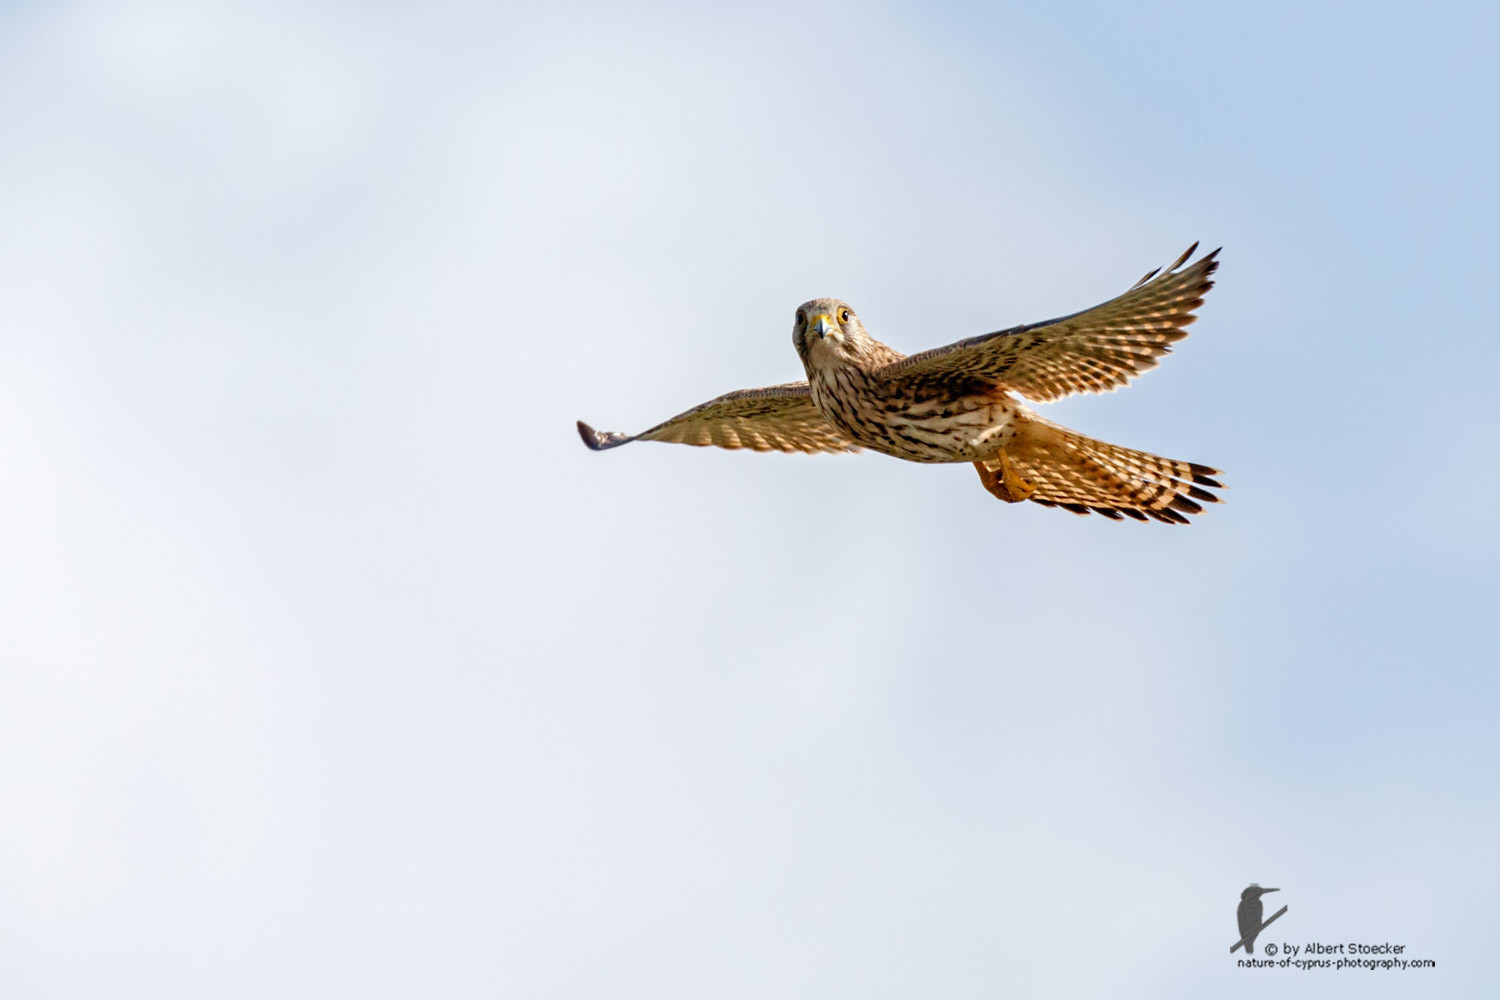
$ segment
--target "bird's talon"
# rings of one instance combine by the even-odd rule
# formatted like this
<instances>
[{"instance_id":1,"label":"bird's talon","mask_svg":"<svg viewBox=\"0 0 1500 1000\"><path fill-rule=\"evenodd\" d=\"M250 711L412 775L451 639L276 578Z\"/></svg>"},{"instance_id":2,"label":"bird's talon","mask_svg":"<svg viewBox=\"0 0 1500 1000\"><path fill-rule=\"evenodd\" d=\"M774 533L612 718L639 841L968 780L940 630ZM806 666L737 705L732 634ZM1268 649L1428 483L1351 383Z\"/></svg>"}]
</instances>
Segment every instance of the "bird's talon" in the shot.
<instances>
[{"instance_id":1,"label":"bird's talon","mask_svg":"<svg viewBox=\"0 0 1500 1000\"><path fill-rule=\"evenodd\" d=\"M1015 470L1008 456L1002 452L996 459L999 465L999 470L989 468L985 463L976 462L975 466L986 489L998 498L1006 502L1017 503L1029 499L1036 491L1036 484L1021 477Z\"/></svg>"}]
</instances>

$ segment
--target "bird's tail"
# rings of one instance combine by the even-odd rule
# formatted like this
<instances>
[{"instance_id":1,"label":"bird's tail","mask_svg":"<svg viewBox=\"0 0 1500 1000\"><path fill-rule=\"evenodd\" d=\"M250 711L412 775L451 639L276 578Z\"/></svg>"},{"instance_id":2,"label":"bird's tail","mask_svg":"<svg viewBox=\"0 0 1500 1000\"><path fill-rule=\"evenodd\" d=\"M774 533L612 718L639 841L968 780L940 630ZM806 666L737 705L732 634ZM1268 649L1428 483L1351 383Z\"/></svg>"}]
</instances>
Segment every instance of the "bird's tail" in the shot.
<instances>
[{"instance_id":1,"label":"bird's tail","mask_svg":"<svg viewBox=\"0 0 1500 1000\"><path fill-rule=\"evenodd\" d=\"M1253 938L1245 942L1245 949L1247 954L1254 954L1254 940Z\"/></svg>"},{"instance_id":2,"label":"bird's tail","mask_svg":"<svg viewBox=\"0 0 1500 1000\"><path fill-rule=\"evenodd\" d=\"M1000 456L975 463L987 485L1009 465L1006 481L1024 484L1018 489L1012 488L1003 499L1028 499L1046 506L1055 506L1083 515L1095 512L1116 520L1126 516L1143 521L1151 518L1168 523L1187 523L1187 515L1202 513L1201 503L1221 502L1210 490L1224 488L1214 477L1219 471L1203 465L1170 459L1092 439L1028 412L1022 414L1015 434Z\"/></svg>"}]
</instances>

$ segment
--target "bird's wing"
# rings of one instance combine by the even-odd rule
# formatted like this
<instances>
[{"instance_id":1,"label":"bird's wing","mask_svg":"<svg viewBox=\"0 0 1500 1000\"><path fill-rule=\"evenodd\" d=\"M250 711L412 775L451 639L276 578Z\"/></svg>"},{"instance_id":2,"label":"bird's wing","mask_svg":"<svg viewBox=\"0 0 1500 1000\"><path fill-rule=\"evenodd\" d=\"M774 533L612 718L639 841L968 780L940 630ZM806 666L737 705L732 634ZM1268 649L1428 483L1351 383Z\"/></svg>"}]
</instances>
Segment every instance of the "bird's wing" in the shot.
<instances>
[{"instance_id":1,"label":"bird's wing","mask_svg":"<svg viewBox=\"0 0 1500 1000\"><path fill-rule=\"evenodd\" d=\"M1073 393L1112 391L1139 374L1155 367L1172 343L1183 338L1212 282L1210 277L1217 267L1217 249L1184 268L1197 246L1196 242L1170 268L1149 273L1127 292L1100 305L1069 316L974 337L908 357L883 369L891 378L935 385L978 377L988 379L1037 401L1050 401Z\"/></svg>"},{"instance_id":2,"label":"bird's wing","mask_svg":"<svg viewBox=\"0 0 1500 1000\"><path fill-rule=\"evenodd\" d=\"M634 436L596 431L580 420L577 427L586 446L598 451L639 440L660 441L732 449L749 448L756 451L813 452L856 451L860 448L824 419L813 402L806 381L731 392L704 403Z\"/></svg>"},{"instance_id":3,"label":"bird's wing","mask_svg":"<svg viewBox=\"0 0 1500 1000\"><path fill-rule=\"evenodd\" d=\"M1263 904L1258 899L1243 901L1237 909L1237 921L1241 937L1244 938L1260 927L1264 910Z\"/></svg>"}]
</instances>

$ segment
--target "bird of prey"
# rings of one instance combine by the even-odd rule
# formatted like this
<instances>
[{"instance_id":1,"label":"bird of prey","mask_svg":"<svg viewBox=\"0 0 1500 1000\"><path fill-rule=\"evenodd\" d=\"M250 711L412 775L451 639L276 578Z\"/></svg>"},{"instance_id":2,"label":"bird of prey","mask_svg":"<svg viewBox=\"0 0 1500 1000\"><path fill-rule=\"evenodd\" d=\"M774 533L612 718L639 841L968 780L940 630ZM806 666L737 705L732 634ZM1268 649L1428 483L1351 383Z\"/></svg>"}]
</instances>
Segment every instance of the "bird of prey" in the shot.
<instances>
[{"instance_id":1,"label":"bird of prey","mask_svg":"<svg viewBox=\"0 0 1500 1000\"><path fill-rule=\"evenodd\" d=\"M1079 514L1178 523L1203 510L1200 502L1218 502L1218 470L1095 440L1041 417L1016 396L1043 403L1074 393L1112 391L1152 367L1183 337L1212 283L1218 249L1189 264L1197 243L1168 268L1153 270L1123 294L1093 308L1056 319L1009 328L907 356L872 338L849 304L833 298L814 299L797 308L792 338L808 380L727 393L633 436L597 431L579 420L578 430L586 446L599 451L639 440L809 453L871 450L919 463L973 463L986 490L1005 502L1029 501Z\"/></svg>"},{"instance_id":2,"label":"bird of prey","mask_svg":"<svg viewBox=\"0 0 1500 1000\"><path fill-rule=\"evenodd\" d=\"M1262 888L1254 883L1242 891L1241 902L1237 909L1237 921L1240 934L1247 954L1254 954L1254 942L1262 926L1264 908L1261 898L1262 894L1280 891L1275 888Z\"/></svg>"}]
</instances>

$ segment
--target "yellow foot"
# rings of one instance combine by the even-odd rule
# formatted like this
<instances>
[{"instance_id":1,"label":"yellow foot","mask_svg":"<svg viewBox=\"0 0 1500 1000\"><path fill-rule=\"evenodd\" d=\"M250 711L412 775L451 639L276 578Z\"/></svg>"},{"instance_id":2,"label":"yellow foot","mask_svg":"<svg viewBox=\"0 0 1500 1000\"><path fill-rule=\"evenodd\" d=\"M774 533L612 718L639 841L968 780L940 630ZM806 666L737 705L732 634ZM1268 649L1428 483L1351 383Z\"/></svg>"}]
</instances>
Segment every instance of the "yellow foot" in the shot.
<instances>
[{"instance_id":1,"label":"yellow foot","mask_svg":"<svg viewBox=\"0 0 1500 1000\"><path fill-rule=\"evenodd\" d=\"M1008 456L1002 451L996 457L985 462L974 463L983 484L988 491L1001 500L1012 503L1025 501L1035 493L1037 485L1019 476ZM998 469L988 468L989 464L998 464Z\"/></svg>"}]
</instances>

